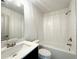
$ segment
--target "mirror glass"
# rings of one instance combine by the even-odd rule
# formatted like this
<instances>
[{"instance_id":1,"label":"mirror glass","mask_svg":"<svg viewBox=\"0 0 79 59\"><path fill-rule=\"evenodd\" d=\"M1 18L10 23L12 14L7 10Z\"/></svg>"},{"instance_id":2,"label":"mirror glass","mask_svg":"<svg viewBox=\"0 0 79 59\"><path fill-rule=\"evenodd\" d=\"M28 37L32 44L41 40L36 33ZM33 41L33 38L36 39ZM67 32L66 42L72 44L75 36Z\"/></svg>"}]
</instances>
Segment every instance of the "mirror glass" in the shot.
<instances>
[{"instance_id":1,"label":"mirror glass","mask_svg":"<svg viewBox=\"0 0 79 59\"><path fill-rule=\"evenodd\" d=\"M1 0L1 41L8 40L14 38L22 38L24 34L24 7L22 1L16 0Z\"/></svg>"}]
</instances>

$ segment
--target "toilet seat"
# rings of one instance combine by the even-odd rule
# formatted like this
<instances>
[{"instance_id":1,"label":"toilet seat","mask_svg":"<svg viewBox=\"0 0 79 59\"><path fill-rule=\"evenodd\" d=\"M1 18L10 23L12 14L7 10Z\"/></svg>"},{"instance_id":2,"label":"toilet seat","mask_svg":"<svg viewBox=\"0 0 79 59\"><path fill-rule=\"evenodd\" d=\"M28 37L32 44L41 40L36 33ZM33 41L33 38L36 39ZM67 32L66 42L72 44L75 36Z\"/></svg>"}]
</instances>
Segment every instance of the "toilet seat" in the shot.
<instances>
[{"instance_id":1,"label":"toilet seat","mask_svg":"<svg viewBox=\"0 0 79 59\"><path fill-rule=\"evenodd\" d=\"M39 54L45 57L47 57L51 56L51 52L49 50L42 48L43 49L39 49Z\"/></svg>"}]
</instances>

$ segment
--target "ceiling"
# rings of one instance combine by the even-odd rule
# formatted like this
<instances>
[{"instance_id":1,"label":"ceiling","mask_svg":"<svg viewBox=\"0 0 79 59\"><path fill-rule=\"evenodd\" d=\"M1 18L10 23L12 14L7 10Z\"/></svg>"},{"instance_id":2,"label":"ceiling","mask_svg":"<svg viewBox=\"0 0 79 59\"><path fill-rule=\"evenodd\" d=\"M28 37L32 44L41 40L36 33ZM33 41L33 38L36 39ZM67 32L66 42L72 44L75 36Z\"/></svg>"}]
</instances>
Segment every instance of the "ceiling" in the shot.
<instances>
[{"instance_id":1,"label":"ceiling","mask_svg":"<svg viewBox=\"0 0 79 59\"><path fill-rule=\"evenodd\" d=\"M30 0L30 2L31 2L39 8L42 12L46 12L53 11L61 9L66 8L68 7L71 0Z\"/></svg>"},{"instance_id":2,"label":"ceiling","mask_svg":"<svg viewBox=\"0 0 79 59\"><path fill-rule=\"evenodd\" d=\"M27 0L30 1L32 3L43 12L45 13L46 12L55 11L60 9L67 8L69 5L71 0ZM11 3L8 2L6 3L1 3L1 5L2 5L9 8L14 10L22 14L24 13L24 9L23 6L19 7L17 7L17 6L12 3L14 2L9 2Z\"/></svg>"}]
</instances>

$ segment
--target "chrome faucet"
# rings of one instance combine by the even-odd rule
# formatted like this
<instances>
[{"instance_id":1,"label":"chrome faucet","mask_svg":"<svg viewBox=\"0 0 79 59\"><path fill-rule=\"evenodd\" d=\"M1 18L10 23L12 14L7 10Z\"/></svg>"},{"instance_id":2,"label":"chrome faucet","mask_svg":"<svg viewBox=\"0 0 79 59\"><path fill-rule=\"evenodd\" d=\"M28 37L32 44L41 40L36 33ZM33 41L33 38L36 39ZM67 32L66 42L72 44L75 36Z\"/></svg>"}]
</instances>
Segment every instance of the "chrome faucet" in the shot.
<instances>
[{"instance_id":1,"label":"chrome faucet","mask_svg":"<svg viewBox=\"0 0 79 59\"><path fill-rule=\"evenodd\" d=\"M14 42L11 44L7 43L7 48L12 47L16 45L16 42Z\"/></svg>"}]
</instances>

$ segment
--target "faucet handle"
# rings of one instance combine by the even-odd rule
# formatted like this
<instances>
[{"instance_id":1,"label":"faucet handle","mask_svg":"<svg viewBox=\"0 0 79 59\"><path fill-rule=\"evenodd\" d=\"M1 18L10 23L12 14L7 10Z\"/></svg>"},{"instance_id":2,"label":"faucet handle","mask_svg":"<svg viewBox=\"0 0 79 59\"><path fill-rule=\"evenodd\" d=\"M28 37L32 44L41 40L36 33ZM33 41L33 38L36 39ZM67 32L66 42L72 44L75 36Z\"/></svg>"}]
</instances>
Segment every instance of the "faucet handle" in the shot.
<instances>
[{"instance_id":1,"label":"faucet handle","mask_svg":"<svg viewBox=\"0 0 79 59\"><path fill-rule=\"evenodd\" d=\"M68 41L72 42L72 38L70 37Z\"/></svg>"},{"instance_id":2,"label":"faucet handle","mask_svg":"<svg viewBox=\"0 0 79 59\"><path fill-rule=\"evenodd\" d=\"M8 42L7 44L7 48L9 48L10 44Z\"/></svg>"},{"instance_id":3,"label":"faucet handle","mask_svg":"<svg viewBox=\"0 0 79 59\"><path fill-rule=\"evenodd\" d=\"M13 42L13 45L16 45L16 42Z\"/></svg>"}]
</instances>

